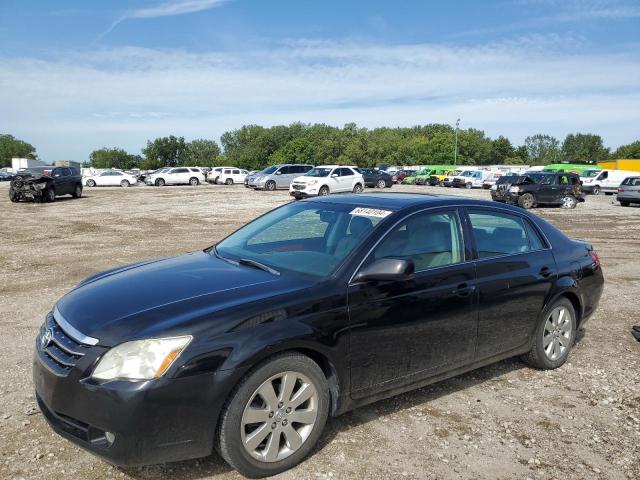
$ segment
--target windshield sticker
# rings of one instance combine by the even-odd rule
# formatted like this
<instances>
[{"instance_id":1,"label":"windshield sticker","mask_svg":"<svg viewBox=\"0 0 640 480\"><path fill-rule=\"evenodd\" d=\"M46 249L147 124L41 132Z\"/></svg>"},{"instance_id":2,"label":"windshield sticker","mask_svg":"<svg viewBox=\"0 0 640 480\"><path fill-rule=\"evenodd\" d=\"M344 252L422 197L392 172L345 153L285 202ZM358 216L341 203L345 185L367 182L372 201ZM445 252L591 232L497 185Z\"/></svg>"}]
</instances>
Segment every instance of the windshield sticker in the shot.
<instances>
[{"instance_id":1,"label":"windshield sticker","mask_svg":"<svg viewBox=\"0 0 640 480\"><path fill-rule=\"evenodd\" d=\"M350 212L350 215L357 215L371 217L380 218L384 218L391 214L391 211L377 209L357 207Z\"/></svg>"}]
</instances>

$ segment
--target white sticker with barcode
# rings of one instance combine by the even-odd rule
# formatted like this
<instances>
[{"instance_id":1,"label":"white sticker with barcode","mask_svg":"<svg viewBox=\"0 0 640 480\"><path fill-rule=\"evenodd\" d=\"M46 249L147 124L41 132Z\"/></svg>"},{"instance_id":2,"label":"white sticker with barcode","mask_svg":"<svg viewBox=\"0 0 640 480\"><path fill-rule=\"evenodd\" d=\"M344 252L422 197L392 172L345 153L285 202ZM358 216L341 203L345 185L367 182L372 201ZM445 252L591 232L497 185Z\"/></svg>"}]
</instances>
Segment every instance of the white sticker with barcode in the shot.
<instances>
[{"instance_id":1,"label":"white sticker with barcode","mask_svg":"<svg viewBox=\"0 0 640 480\"><path fill-rule=\"evenodd\" d=\"M384 218L391 214L391 211L377 209L358 207L350 211L350 215L357 215L371 217L380 218Z\"/></svg>"}]
</instances>

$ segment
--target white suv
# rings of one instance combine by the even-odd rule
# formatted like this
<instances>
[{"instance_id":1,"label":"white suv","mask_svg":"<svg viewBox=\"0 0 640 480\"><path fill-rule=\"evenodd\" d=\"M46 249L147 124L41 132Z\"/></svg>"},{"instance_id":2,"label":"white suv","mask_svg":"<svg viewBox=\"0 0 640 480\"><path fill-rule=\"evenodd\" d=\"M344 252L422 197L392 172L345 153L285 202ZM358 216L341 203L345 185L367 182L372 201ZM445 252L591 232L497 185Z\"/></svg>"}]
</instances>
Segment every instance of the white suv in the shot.
<instances>
[{"instance_id":1,"label":"white suv","mask_svg":"<svg viewBox=\"0 0 640 480\"><path fill-rule=\"evenodd\" d=\"M145 184L158 186L186 184L195 185L205 181L205 175L199 168L191 167L177 167L173 168L163 168L146 177Z\"/></svg>"},{"instance_id":2,"label":"white suv","mask_svg":"<svg viewBox=\"0 0 640 480\"><path fill-rule=\"evenodd\" d=\"M362 174L356 170L357 167L350 166L328 165L322 165L314 168L302 176L295 178L291 184L289 189L290 195L297 199L310 196L322 196L334 193L346 192L361 193L364 188L364 180Z\"/></svg>"},{"instance_id":3,"label":"white suv","mask_svg":"<svg viewBox=\"0 0 640 480\"><path fill-rule=\"evenodd\" d=\"M234 183L239 184L244 184L244 181L249 171L233 167L223 168L214 182L220 184L233 185Z\"/></svg>"}]
</instances>

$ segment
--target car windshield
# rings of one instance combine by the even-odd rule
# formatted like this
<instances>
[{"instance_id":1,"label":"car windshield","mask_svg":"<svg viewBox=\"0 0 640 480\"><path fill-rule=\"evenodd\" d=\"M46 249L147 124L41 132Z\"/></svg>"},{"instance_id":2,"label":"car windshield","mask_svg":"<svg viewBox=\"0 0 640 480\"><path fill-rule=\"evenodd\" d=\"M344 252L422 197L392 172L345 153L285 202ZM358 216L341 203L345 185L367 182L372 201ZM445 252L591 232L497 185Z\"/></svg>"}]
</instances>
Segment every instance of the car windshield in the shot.
<instances>
[{"instance_id":1,"label":"car windshield","mask_svg":"<svg viewBox=\"0 0 640 480\"><path fill-rule=\"evenodd\" d=\"M600 170L584 170L580 175L580 177L591 178L595 177L602 171Z\"/></svg>"},{"instance_id":2,"label":"car windshield","mask_svg":"<svg viewBox=\"0 0 640 480\"><path fill-rule=\"evenodd\" d=\"M261 264L275 270L302 273L317 277L325 277L333 273L342 262L373 230L391 211L320 202L300 202L287 205L266 214L232 234L213 248L211 252L224 259L235 262L249 261Z\"/></svg>"},{"instance_id":3,"label":"car windshield","mask_svg":"<svg viewBox=\"0 0 640 480\"><path fill-rule=\"evenodd\" d=\"M542 173L538 173L536 174L527 174L526 176L534 183L540 183L545 179L549 179L553 177L547 173L547 174Z\"/></svg>"},{"instance_id":4,"label":"car windshield","mask_svg":"<svg viewBox=\"0 0 640 480\"><path fill-rule=\"evenodd\" d=\"M310 170L310 171L305 174L305 176L310 177L324 177L328 176L332 169L333 168L323 168L317 167Z\"/></svg>"},{"instance_id":5,"label":"car windshield","mask_svg":"<svg viewBox=\"0 0 640 480\"><path fill-rule=\"evenodd\" d=\"M472 175L476 172L472 171L464 171L458 176L467 177L474 176Z\"/></svg>"},{"instance_id":6,"label":"car windshield","mask_svg":"<svg viewBox=\"0 0 640 480\"><path fill-rule=\"evenodd\" d=\"M265 174L271 174L275 172L278 168L277 166L270 166L261 171L260 173Z\"/></svg>"}]
</instances>

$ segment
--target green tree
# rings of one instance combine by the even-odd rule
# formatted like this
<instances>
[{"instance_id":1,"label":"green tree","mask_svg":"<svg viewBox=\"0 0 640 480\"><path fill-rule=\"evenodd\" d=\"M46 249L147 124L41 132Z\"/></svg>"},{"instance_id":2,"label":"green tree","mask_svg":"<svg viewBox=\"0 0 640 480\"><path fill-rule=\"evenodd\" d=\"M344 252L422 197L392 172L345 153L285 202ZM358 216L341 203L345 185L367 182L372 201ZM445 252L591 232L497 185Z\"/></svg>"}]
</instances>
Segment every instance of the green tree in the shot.
<instances>
[{"instance_id":1,"label":"green tree","mask_svg":"<svg viewBox=\"0 0 640 480\"><path fill-rule=\"evenodd\" d=\"M515 150L512 145L508 138L503 136L499 136L498 138L492 141L491 150L491 162L495 164L504 164L507 158L512 158L516 156Z\"/></svg>"},{"instance_id":2,"label":"green tree","mask_svg":"<svg viewBox=\"0 0 640 480\"><path fill-rule=\"evenodd\" d=\"M173 167L183 165L186 160L186 156L187 146L183 137L176 137L172 135L168 137L157 138L153 142L148 140L146 148L142 149L145 158L141 163L142 169L156 169L164 167Z\"/></svg>"},{"instance_id":3,"label":"green tree","mask_svg":"<svg viewBox=\"0 0 640 480\"><path fill-rule=\"evenodd\" d=\"M615 159L640 159L640 141L636 141L627 145L623 145L619 147L611 156Z\"/></svg>"},{"instance_id":4,"label":"green tree","mask_svg":"<svg viewBox=\"0 0 640 480\"><path fill-rule=\"evenodd\" d=\"M525 147L528 153L528 158L531 165L543 165L560 161L561 152L559 146L559 142L555 137L544 134L537 134L535 135L526 137L525 142Z\"/></svg>"},{"instance_id":5,"label":"green tree","mask_svg":"<svg viewBox=\"0 0 640 480\"><path fill-rule=\"evenodd\" d=\"M11 158L23 158L36 159L38 158L34 147L30 144L22 140L20 140L9 134L0 134L0 168L11 166Z\"/></svg>"},{"instance_id":6,"label":"green tree","mask_svg":"<svg viewBox=\"0 0 640 480\"><path fill-rule=\"evenodd\" d=\"M602 139L599 135L591 134L584 134L579 133L575 134L568 134L565 139L562 145L562 153L563 159L573 163L578 162L593 162L602 161L608 159L609 155L608 149L604 148Z\"/></svg>"},{"instance_id":7,"label":"green tree","mask_svg":"<svg viewBox=\"0 0 640 480\"><path fill-rule=\"evenodd\" d=\"M221 149L215 141L203 139L197 139L190 142L186 145L186 152L184 156L182 165L192 166L209 167L216 165L219 157L221 156Z\"/></svg>"},{"instance_id":8,"label":"green tree","mask_svg":"<svg viewBox=\"0 0 640 480\"><path fill-rule=\"evenodd\" d=\"M490 138L486 137L484 131L471 128L466 130L460 130L458 136L458 154L457 163L461 165L486 165L491 163L492 142Z\"/></svg>"},{"instance_id":9,"label":"green tree","mask_svg":"<svg viewBox=\"0 0 640 480\"><path fill-rule=\"evenodd\" d=\"M515 151L515 156L516 158L520 158L522 160L522 164L525 164L529 162L529 154L526 146L524 145L520 145L522 146L517 147Z\"/></svg>"},{"instance_id":10,"label":"green tree","mask_svg":"<svg viewBox=\"0 0 640 480\"><path fill-rule=\"evenodd\" d=\"M91 167L105 169L115 168L124 170L139 167L140 157L128 153L124 150L119 148L103 148L98 150L94 150L89 157L89 164Z\"/></svg>"}]
</instances>

